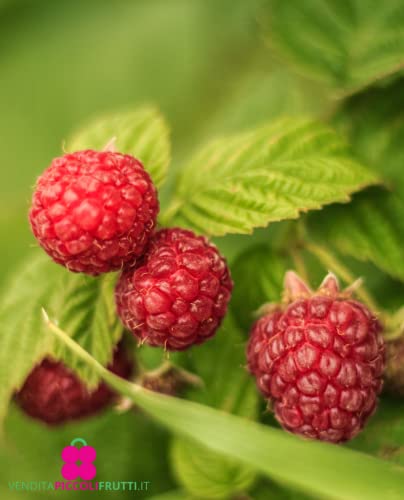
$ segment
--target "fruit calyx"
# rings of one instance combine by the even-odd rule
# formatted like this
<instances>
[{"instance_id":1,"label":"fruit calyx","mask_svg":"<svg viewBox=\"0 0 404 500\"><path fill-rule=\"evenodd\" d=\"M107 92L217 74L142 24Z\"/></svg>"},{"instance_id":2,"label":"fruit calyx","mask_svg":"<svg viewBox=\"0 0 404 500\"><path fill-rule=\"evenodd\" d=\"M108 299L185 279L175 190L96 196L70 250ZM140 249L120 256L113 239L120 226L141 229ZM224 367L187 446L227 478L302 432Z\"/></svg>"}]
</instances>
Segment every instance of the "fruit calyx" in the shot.
<instances>
[{"instance_id":1,"label":"fruit calyx","mask_svg":"<svg viewBox=\"0 0 404 500\"><path fill-rule=\"evenodd\" d=\"M295 272L290 270L286 272L284 280L284 287L283 300L285 303L289 303L299 299L312 297L314 295L318 295L327 296L333 298L350 298L358 287L361 285L362 281L361 279L356 280L353 284L343 290L340 287L339 281L335 274L331 272L328 273L323 280L316 291L313 291L305 281Z\"/></svg>"}]
</instances>

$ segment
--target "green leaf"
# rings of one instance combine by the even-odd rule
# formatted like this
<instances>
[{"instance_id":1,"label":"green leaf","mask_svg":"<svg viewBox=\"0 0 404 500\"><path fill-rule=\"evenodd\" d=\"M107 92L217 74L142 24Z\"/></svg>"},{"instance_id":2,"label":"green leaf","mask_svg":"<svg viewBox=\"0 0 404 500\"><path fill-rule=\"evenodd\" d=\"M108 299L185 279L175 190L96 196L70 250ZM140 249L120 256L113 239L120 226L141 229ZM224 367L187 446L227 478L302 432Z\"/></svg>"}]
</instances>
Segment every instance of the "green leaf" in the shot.
<instances>
[{"instance_id":1,"label":"green leaf","mask_svg":"<svg viewBox=\"0 0 404 500\"><path fill-rule=\"evenodd\" d=\"M50 330L83 360L93 367L104 380L113 388L131 399L159 422L177 434L192 439L214 451L220 453L249 466L266 475L326 498L344 500L397 500L401 498L404 487L404 468L359 452L352 451L342 446L331 445L326 443L304 440L280 430L266 426L192 402L151 392L116 376L104 368L54 324L49 324Z\"/></svg>"},{"instance_id":2,"label":"green leaf","mask_svg":"<svg viewBox=\"0 0 404 500\"><path fill-rule=\"evenodd\" d=\"M250 132L211 142L194 157L179 178L176 196L164 219L200 232L218 236L228 233L250 233L255 227L264 226L271 222L298 217L300 212L318 208L333 202L348 202L352 193L378 181L376 176L352 158L345 144L328 128L315 122L301 119L284 119Z\"/></svg>"},{"instance_id":3,"label":"green leaf","mask_svg":"<svg viewBox=\"0 0 404 500\"><path fill-rule=\"evenodd\" d=\"M49 348L49 334L45 328L40 313L40 309L53 293L53 289L58 278L63 273L63 269L52 264L47 256L41 252L22 265L5 286L2 293L0 316L1 325L0 374L0 422L2 422L7 412L9 401L15 389L20 388L32 367L36 363L42 358Z\"/></svg>"},{"instance_id":4,"label":"green leaf","mask_svg":"<svg viewBox=\"0 0 404 500\"><path fill-rule=\"evenodd\" d=\"M304 73L327 84L339 95L349 94L357 91L387 76L403 70L404 64L404 10L401 0L390 0L385 2L356 0L290 0L286 2L281 0L269 0L269 11L263 22L270 46L282 57Z\"/></svg>"},{"instance_id":5,"label":"green leaf","mask_svg":"<svg viewBox=\"0 0 404 500\"><path fill-rule=\"evenodd\" d=\"M90 388L95 386L99 380L99 376L61 343L53 340L44 326L41 311L42 307L46 309L54 321L58 322L72 337L84 347L103 365L107 365L112 357L114 347L122 333L122 328L116 315L113 295L114 275L109 275L99 278L70 273L62 267L55 264L41 251L30 256L29 260L21 266L4 289L2 294L0 316L2 327L0 357L0 423L7 413L8 403L14 391L20 388L34 365L48 354L62 361L75 371Z\"/></svg>"},{"instance_id":6,"label":"green leaf","mask_svg":"<svg viewBox=\"0 0 404 500\"><path fill-rule=\"evenodd\" d=\"M264 304L270 302L279 302L283 288L283 281L285 272L292 267L292 263L288 257L272 249L267 244L262 244L248 249L239 256L232 266L232 276L235 284L232 296L231 309L239 325L247 332L255 319L254 314Z\"/></svg>"},{"instance_id":7,"label":"green leaf","mask_svg":"<svg viewBox=\"0 0 404 500\"><path fill-rule=\"evenodd\" d=\"M356 154L378 174L383 175L389 185L391 191L373 190L356 195L349 207L333 206L310 217L312 236L327 241L345 254L360 260L368 260L393 277L404 281L404 252L403 248L404 234L404 179L403 175L404 151L402 146L404 139L404 121L402 83L383 89L376 89L354 97L347 101L334 120L338 127L348 138Z\"/></svg>"},{"instance_id":8,"label":"green leaf","mask_svg":"<svg viewBox=\"0 0 404 500\"><path fill-rule=\"evenodd\" d=\"M170 159L170 147L168 126L165 120L158 110L150 105L133 111L104 115L90 122L75 134L68 142L68 151L74 151L89 148L101 150L112 138L116 136L116 149L120 152L130 154L142 161L142 162L158 188L165 180Z\"/></svg>"},{"instance_id":9,"label":"green leaf","mask_svg":"<svg viewBox=\"0 0 404 500\"><path fill-rule=\"evenodd\" d=\"M44 307L51 318L55 321L66 331L96 359L104 366L108 365L112 359L114 347L122 336L123 328L116 313L114 298L114 289L116 278L115 274L107 274L96 278L84 275L65 272L53 290L48 302L44 302ZM55 342L52 352L53 356L62 361L79 375L89 388L93 388L99 383L99 378L96 373L68 350L63 343Z\"/></svg>"},{"instance_id":10,"label":"green leaf","mask_svg":"<svg viewBox=\"0 0 404 500\"><path fill-rule=\"evenodd\" d=\"M255 471L223 456L213 452L204 446L199 445L193 440L181 438L175 438L172 445L171 452L171 462L178 481L192 495L197 498L210 499L222 499L233 498L249 489L256 477Z\"/></svg>"},{"instance_id":11,"label":"green leaf","mask_svg":"<svg viewBox=\"0 0 404 500\"><path fill-rule=\"evenodd\" d=\"M326 241L341 252L363 261L368 260L393 277L404 281L404 201L391 193L380 190L373 190L356 195L349 207L335 205L309 219L309 229L312 237Z\"/></svg>"}]
</instances>

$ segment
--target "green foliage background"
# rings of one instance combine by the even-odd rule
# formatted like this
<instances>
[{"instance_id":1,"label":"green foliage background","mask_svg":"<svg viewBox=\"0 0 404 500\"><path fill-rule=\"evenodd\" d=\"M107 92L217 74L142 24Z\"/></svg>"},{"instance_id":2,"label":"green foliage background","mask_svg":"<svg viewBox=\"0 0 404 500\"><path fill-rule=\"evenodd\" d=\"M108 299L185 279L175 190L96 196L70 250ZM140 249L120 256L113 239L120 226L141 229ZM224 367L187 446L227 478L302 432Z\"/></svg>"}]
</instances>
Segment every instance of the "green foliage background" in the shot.
<instances>
[{"instance_id":1,"label":"green foliage background","mask_svg":"<svg viewBox=\"0 0 404 500\"><path fill-rule=\"evenodd\" d=\"M182 167L201 166L192 154L216 135L239 133L280 117L310 116L328 122L349 140L357 160L367 165L382 180L386 188L373 188L354 196L348 213L345 205L334 205L307 217L307 229L313 241L330 241L338 254L344 255L353 274L366 276L367 285L386 309L393 311L404 304L404 224L404 129L402 68L404 64L404 9L399 0L346 0L290 0L286 1L240 0L58 0L0 0L0 191L0 232L0 281L3 286L15 266L36 247L28 227L27 210L34 180L55 155L59 155L71 134L95 116L130 110L151 102L161 110L171 127L172 157L168 180L161 193L162 209L167 209L173 191L187 192L189 186L181 176ZM47 498L53 494L10 492L7 481L55 480L59 473L61 449L75 436L83 436L99 451L98 475L106 479L151 481L153 487L147 497L174 499L189 498L190 493L181 492L179 483L188 486L173 471L170 461L189 461L187 443L172 442L170 434L138 411L118 415L113 409L94 419L52 431L26 418L12 405L5 424L5 439L0 446L0 497L5 498ZM243 361L243 344L252 313L263 301L278 299L283 270L291 265L282 245L291 230L287 221L244 235L231 235L215 239L230 261L236 282L233 302L234 326L230 317L219 337L179 361L204 378L207 389L188 394L190 399L243 416L257 418L255 394L239 369ZM367 428L349 447L404 465L404 435L403 402L384 396L379 412ZM306 494L276 477L269 480L243 469L237 478L253 499L303 498ZM216 481L231 484L239 464L227 463ZM317 284L324 270L317 261L305 254L312 279ZM260 406L257 417L272 427L276 425ZM177 222L197 225L180 211L175 214ZM223 460L203 454L195 456L209 463ZM331 195L329 202L345 199L347 192ZM224 232L210 220L212 235ZM248 297L241 284L254 283ZM207 470L210 491L216 476ZM354 483L358 473L353 467L349 480ZM221 363L224 375L210 369ZM315 207L328 199L323 193ZM258 216L254 225L265 225ZM68 494L76 499L87 494ZM249 232L248 225L236 232ZM347 499L335 492L333 498ZM286 217L295 217L293 208Z\"/></svg>"}]
</instances>

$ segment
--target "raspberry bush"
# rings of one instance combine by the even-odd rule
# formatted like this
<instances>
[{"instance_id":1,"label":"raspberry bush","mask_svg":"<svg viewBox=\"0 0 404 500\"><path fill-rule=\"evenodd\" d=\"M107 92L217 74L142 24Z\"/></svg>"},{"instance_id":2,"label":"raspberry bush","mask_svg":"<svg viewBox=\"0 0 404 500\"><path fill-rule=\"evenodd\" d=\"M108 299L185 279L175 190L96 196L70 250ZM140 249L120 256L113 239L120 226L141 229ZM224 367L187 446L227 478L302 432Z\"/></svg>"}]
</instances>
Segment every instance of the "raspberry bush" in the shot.
<instances>
[{"instance_id":1,"label":"raspberry bush","mask_svg":"<svg viewBox=\"0 0 404 500\"><path fill-rule=\"evenodd\" d=\"M55 461L64 447L80 434L97 451L96 482L135 477L151 481L151 491L138 493L141 497L244 500L270 498L397 499L403 496L404 276L403 74L403 10L399 0L380 2L323 0L187 2L168 1L110 7L105 1L94 6L54 7L42 17L40 4L31 12L29 5L0 7L1 37L30 35L50 36L40 47L47 55L33 52L21 67L9 56L4 71L5 93L2 159L5 166L2 227L6 228L0 266L10 276L3 286L0 307L0 418L6 445L0 451L0 496L14 498L8 483L35 477L54 482ZM33 61L36 72L45 66L47 83L40 86L26 61ZM18 62L22 43L7 44ZM43 86L46 91L37 111L32 107ZM157 104L128 105L149 98ZM92 110L95 118L77 127ZM19 89L18 98L9 100L12 88ZM23 134L13 139L16 123ZM134 492L121 491L123 499Z\"/></svg>"}]
</instances>

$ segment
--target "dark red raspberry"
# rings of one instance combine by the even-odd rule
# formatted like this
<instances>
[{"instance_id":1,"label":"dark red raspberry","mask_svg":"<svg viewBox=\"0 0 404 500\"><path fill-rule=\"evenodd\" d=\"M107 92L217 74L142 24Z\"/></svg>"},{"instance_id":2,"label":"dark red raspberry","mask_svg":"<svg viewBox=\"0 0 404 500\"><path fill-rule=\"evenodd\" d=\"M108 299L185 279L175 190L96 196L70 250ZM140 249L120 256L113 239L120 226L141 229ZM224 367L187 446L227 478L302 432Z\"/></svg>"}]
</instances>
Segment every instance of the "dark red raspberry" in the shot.
<instances>
[{"instance_id":1,"label":"dark red raspberry","mask_svg":"<svg viewBox=\"0 0 404 500\"><path fill-rule=\"evenodd\" d=\"M57 425L94 414L107 406L114 399L115 395L105 383L101 383L94 391L90 392L74 373L63 364L47 358L35 367L26 380L21 390L17 393L16 398L17 403L27 415L51 425ZM120 344L115 351L113 361L108 369L120 377L129 378L132 372L132 363L128 358L124 348Z\"/></svg>"},{"instance_id":2,"label":"dark red raspberry","mask_svg":"<svg viewBox=\"0 0 404 500\"><path fill-rule=\"evenodd\" d=\"M369 309L359 302L351 299L349 290L341 293L335 276L328 274L318 291L313 293L295 273L288 272L285 281L287 304L277 307L262 317L253 325L247 349L248 368L256 378L258 387L273 406L276 418L285 429L302 436L333 442L347 441L357 435L375 409L382 384L381 378L384 366L384 346L380 323Z\"/></svg>"},{"instance_id":3,"label":"dark red raspberry","mask_svg":"<svg viewBox=\"0 0 404 500\"><path fill-rule=\"evenodd\" d=\"M93 275L120 269L127 263L132 263L142 254L154 228L159 207L156 190L149 176L140 162L131 156L109 151L98 152L91 150L85 150L55 158L38 180L32 201L29 217L33 233L43 248L56 262L65 266L72 271Z\"/></svg>"},{"instance_id":4,"label":"dark red raspberry","mask_svg":"<svg viewBox=\"0 0 404 500\"><path fill-rule=\"evenodd\" d=\"M169 350L183 350L194 344L199 344L213 336L226 312L233 285L225 259L220 255L216 247L203 237L182 229L174 228L159 231L151 241L148 251L143 260L134 270L130 269L123 272L116 287L116 298L118 313L125 326L137 336L141 341L154 346L162 346Z\"/></svg>"}]
</instances>

